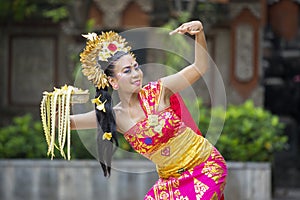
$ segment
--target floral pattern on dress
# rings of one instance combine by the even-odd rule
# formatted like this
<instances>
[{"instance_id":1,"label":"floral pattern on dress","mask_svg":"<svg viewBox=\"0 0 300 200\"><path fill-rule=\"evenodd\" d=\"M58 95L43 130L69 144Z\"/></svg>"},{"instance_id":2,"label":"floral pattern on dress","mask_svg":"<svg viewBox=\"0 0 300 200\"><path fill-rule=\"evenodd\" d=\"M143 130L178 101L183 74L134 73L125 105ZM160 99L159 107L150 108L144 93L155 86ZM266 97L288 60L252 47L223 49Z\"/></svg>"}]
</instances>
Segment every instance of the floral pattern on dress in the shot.
<instances>
[{"instance_id":1,"label":"floral pattern on dress","mask_svg":"<svg viewBox=\"0 0 300 200\"><path fill-rule=\"evenodd\" d=\"M206 148L203 143L196 143L201 146L202 151L207 151L208 155L203 161L201 156L202 152L199 152L198 148L185 148L193 152L184 152L174 141L185 141L181 138L187 139L185 134L190 134L193 136L188 140L203 138L192 130L188 133L182 130L186 128L185 125L172 107L168 107L159 112L156 111L162 90L161 81L152 82L147 85L140 91L139 96L140 103L145 113L145 119L141 120L127 132L124 135L125 138L137 152L148 158L159 158L157 165L160 161L165 162L167 161L176 165L178 164L178 171L175 177L172 173L166 177L161 176L151 189L148 192L144 199L149 200L204 200L221 199L223 193L226 180L227 170L225 162L223 158L218 151L214 148L210 150L209 144ZM184 155L187 153L187 157L193 156L192 159L196 160L195 165L191 168L182 168L181 164L186 162L177 162L182 156L174 156L173 150L178 150ZM181 143L182 147L186 146L186 143ZM150 115L157 115L151 116L151 120L147 117ZM176 161L172 160L176 157Z\"/></svg>"}]
</instances>

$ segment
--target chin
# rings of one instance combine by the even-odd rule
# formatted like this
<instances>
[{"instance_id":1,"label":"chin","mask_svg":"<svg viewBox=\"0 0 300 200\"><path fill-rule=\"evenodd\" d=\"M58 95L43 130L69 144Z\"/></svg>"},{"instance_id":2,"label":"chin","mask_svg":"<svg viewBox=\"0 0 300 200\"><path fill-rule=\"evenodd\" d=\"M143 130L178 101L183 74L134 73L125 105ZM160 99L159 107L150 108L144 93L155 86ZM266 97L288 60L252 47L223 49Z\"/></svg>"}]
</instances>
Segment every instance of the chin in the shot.
<instances>
[{"instance_id":1,"label":"chin","mask_svg":"<svg viewBox=\"0 0 300 200\"><path fill-rule=\"evenodd\" d=\"M138 93L142 88L142 86L137 86L133 89L133 93Z\"/></svg>"}]
</instances>

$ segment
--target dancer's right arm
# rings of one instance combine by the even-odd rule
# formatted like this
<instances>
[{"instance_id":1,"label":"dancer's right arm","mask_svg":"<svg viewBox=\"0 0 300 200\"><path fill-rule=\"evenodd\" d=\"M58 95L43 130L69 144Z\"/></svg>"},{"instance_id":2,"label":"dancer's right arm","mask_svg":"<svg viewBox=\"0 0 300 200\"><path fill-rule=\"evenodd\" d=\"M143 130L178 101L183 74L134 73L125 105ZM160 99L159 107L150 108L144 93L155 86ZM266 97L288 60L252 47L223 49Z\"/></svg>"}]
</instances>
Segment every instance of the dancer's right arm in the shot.
<instances>
[{"instance_id":1,"label":"dancer's right arm","mask_svg":"<svg viewBox=\"0 0 300 200\"><path fill-rule=\"evenodd\" d=\"M71 130L91 129L93 129L97 128L97 123L95 110L91 111L86 113L73 115L70 116Z\"/></svg>"}]
</instances>

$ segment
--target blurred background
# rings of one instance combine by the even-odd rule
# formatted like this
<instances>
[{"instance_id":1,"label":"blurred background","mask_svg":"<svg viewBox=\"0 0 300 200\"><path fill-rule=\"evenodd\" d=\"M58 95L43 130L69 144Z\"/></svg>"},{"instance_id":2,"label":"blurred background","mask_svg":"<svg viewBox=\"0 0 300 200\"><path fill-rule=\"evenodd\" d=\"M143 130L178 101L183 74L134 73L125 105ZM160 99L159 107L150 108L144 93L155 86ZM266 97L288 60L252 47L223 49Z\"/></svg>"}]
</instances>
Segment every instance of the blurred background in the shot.
<instances>
[{"instance_id":1,"label":"blurred background","mask_svg":"<svg viewBox=\"0 0 300 200\"><path fill-rule=\"evenodd\" d=\"M0 0L0 7L0 143L0 158L4 160L15 158L22 159L35 159L46 158L46 146L40 122L40 103L43 91L51 91L56 87L66 84L74 85L75 73L80 70L79 55L85 44L85 39L81 37L82 33L112 30L119 32L142 27L163 27L171 29L189 20L199 19L203 22L210 54L217 66L224 82L228 104L234 106L243 106L241 113L250 107L256 111L261 109L268 114L266 119L257 120L257 112L252 115L251 127L246 134L251 135L253 131L257 131L270 120L276 134L282 135L280 147L276 148L275 141L271 151L267 142L262 144L262 151L267 148L271 152L268 158L256 159L249 157L242 160L267 161L272 163L272 196L276 198L282 196L296 199L300 199L300 61L299 0L167 0L163 1L159 0ZM135 52L141 64L152 62L162 58L163 62L177 71L184 61L150 49L142 49ZM93 158L81 145L78 136L74 134L72 151L74 159L89 159ZM200 81L193 87L197 94L201 91L201 106L210 108L211 100L204 82ZM215 74L211 74L208 78L214 89L213 98L218 98L218 87ZM144 74L161 73L145 67ZM233 124L241 121L231 121L229 132L233 130ZM236 148L237 144L228 144L230 149ZM129 146L124 141L123 148L129 150ZM239 107L234 107L232 112L238 112ZM221 138L220 149L225 148L223 144ZM183 47L179 39L178 46ZM275 137L265 139L272 141ZM147 36L143 40L149 42ZM248 143L254 142L248 138ZM238 131L236 137L240 137ZM238 147L239 151L244 147Z\"/></svg>"}]
</instances>

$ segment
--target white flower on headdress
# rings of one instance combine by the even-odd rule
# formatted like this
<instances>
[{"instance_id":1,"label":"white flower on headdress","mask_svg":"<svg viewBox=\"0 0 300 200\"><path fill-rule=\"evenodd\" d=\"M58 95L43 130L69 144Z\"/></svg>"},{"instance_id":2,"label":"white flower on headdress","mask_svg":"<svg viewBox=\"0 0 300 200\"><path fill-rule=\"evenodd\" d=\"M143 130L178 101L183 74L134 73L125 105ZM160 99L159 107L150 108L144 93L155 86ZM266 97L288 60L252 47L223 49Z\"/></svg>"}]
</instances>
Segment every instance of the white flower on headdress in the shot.
<instances>
[{"instance_id":1,"label":"white flower on headdress","mask_svg":"<svg viewBox=\"0 0 300 200\"><path fill-rule=\"evenodd\" d=\"M106 59L114 55L117 51L121 51L124 50L125 46L124 43L119 43L115 41L110 41L112 42L103 42L102 44L102 48L100 52L99 50L99 60L104 61L109 61Z\"/></svg>"},{"instance_id":2,"label":"white flower on headdress","mask_svg":"<svg viewBox=\"0 0 300 200\"><path fill-rule=\"evenodd\" d=\"M97 34L93 32L94 33L82 34L83 37L87 38L87 39L92 41L96 39L97 38Z\"/></svg>"}]
</instances>

